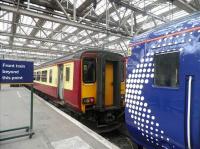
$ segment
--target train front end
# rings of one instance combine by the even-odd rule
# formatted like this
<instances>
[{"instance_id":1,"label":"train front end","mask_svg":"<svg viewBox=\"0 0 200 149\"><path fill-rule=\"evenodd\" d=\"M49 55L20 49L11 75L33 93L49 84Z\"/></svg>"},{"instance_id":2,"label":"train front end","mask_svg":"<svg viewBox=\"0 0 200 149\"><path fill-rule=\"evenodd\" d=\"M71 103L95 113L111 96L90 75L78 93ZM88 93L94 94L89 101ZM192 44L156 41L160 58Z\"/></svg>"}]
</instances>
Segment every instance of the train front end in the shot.
<instances>
[{"instance_id":1,"label":"train front end","mask_svg":"<svg viewBox=\"0 0 200 149\"><path fill-rule=\"evenodd\" d=\"M98 123L99 127L109 125L113 123L118 123L117 120L121 114L123 116L124 102L125 95L124 64L124 60L123 56L115 53L104 51L88 51L83 53L81 57L81 110L89 117L93 117Z\"/></svg>"},{"instance_id":2,"label":"train front end","mask_svg":"<svg viewBox=\"0 0 200 149\"><path fill-rule=\"evenodd\" d=\"M200 46L199 42L200 32L200 15L198 14L175 23L168 24L164 26L157 28L152 31L133 38L130 45L131 49L130 55L128 59L126 86L126 92L125 103L126 101L125 115L126 123L133 140L141 147L142 146L148 149L162 148L169 149L200 149L200 99L199 85L200 83L200 62L199 58L200 54Z\"/></svg>"}]
</instances>

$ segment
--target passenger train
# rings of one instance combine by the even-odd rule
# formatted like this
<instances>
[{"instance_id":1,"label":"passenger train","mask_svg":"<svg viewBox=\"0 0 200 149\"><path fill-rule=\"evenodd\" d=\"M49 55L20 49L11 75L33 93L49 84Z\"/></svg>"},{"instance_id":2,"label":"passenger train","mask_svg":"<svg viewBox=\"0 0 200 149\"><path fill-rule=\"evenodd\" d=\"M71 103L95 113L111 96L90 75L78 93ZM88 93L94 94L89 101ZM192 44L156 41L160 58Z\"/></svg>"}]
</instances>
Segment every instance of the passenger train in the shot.
<instances>
[{"instance_id":1,"label":"passenger train","mask_svg":"<svg viewBox=\"0 0 200 149\"><path fill-rule=\"evenodd\" d=\"M148 149L159 149L163 148L168 149L200 149L200 13L198 13L183 19L166 24L135 37L133 37L130 43L131 50L128 58L126 86L125 107L125 120L133 141L137 143L140 148L144 147Z\"/></svg>"},{"instance_id":2,"label":"passenger train","mask_svg":"<svg viewBox=\"0 0 200 149\"><path fill-rule=\"evenodd\" d=\"M67 108L76 113L81 114L89 119L93 120L98 122L98 126L113 124L117 122L117 118L124 112L125 84L125 72L124 68L125 64L125 60L123 56L119 54L101 50L81 50L77 52L43 64L35 68L34 73L35 78L34 83L34 87L36 91L41 93L47 96L52 100L57 103L64 104Z\"/></svg>"}]
</instances>

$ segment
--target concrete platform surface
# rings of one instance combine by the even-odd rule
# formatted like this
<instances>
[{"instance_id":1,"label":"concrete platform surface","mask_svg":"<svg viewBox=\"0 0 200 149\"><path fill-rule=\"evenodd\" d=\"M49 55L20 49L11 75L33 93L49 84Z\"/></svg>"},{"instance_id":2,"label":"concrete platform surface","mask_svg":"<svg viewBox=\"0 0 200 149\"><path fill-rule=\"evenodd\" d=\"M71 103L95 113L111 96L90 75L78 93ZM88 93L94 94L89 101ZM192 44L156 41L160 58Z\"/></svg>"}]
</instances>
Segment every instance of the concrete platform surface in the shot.
<instances>
[{"instance_id":1,"label":"concrete platform surface","mask_svg":"<svg viewBox=\"0 0 200 149\"><path fill-rule=\"evenodd\" d=\"M35 134L32 139L26 137L5 141L0 142L0 149L109 149L117 149L118 147L114 145L82 124L68 115L53 106L40 98L36 95L34 95L34 120L33 129ZM25 88L21 87L17 88L11 88L7 86L3 86L0 92L0 130L3 130L18 127L29 125L30 105L30 91ZM19 134L24 132L24 129L19 131L2 134L0 134L0 138L11 135Z\"/></svg>"}]
</instances>

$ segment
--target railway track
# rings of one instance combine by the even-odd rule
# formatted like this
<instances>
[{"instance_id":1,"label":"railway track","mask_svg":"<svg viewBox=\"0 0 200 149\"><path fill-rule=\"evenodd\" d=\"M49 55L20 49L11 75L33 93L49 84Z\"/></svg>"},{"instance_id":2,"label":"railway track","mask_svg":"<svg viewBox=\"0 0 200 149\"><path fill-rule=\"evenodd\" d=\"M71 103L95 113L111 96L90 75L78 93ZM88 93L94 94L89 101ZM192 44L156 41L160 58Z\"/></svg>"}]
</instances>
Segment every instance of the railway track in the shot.
<instances>
[{"instance_id":1,"label":"railway track","mask_svg":"<svg viewBox=\"0 0 200 149\"><path fill-rule=\"evenodd\" d=\"M137 149L136 145L132 142L129 136L125 134L124 133L122 129L124 127L120 127L120 128L111 132L106 133L102 133L101 135L108 140L119 147L121 149Z\"/></svg>"},{"instance_id":2,"label":"railway track","mask_svg":"<svg viewBox=\"0 0 200 149\"><path fill-rule=\"evenodd\" d=\"M80 117L71 113L64 108L60 107L58 107L59 109L68 114L82 123L91 129L105 138L111 142L116 145L121 149L137 149L137 147L132 141L130 138L129 134L125 125L124 121L123 121L118 125L112 126L114 127L110 126L108 127L110 128L106 128L105 125L102 129L100 128L94 127L94 123L92 123L86 119ZM51 101L50 103L52 104Z\"/></svg>"},{"instance_id":3,"label":"railway track","mask_svg":"<svg viewBox=\"0 0 200 149\"><path fill-rule=\"evenodd\" d=\"M103 129L95 127L94 128L94 123L88 122L88 120L77 117L77 116L67 112L64 108L59 108L59 109L68 114L82 123L91 129L105 138L111 142L116 145L121 149L137 149L137 147L131 140L126 127L124 122L122 122L118 125L112 126L114 127L110 126L107 129L104 125Z\"/></svg>"}]
</instances>

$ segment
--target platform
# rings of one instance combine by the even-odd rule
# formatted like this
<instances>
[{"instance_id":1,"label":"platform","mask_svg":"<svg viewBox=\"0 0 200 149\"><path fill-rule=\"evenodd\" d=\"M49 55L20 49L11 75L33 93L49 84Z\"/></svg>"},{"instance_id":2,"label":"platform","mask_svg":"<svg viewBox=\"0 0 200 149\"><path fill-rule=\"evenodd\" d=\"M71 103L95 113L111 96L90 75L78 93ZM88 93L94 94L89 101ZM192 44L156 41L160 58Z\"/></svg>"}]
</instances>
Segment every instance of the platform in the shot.
<instances>
[{"instance_id":1,"label":"platform","mask_svg":"<svg viewBox=\"0 0 200 149\"><path fill-rule=\"evenodd\" d=\"M79 122L42 99L36 95L34 95L34 120L33 129L35 134L31 140L27 137L21 138L0 142L0 149L62 149L118 149L118 147L94 132ZM25 88L21 87L11 88L7 86L2 86L0 93L0 130L8 129L23 126L29 124L30 106L30 91ZM6 135L11 135L15 132L10 132L9 134L0 135L0 137L4 137ZM19 131L15 131L20 134L23 130Z\"/></svg>"}]
</instances>

